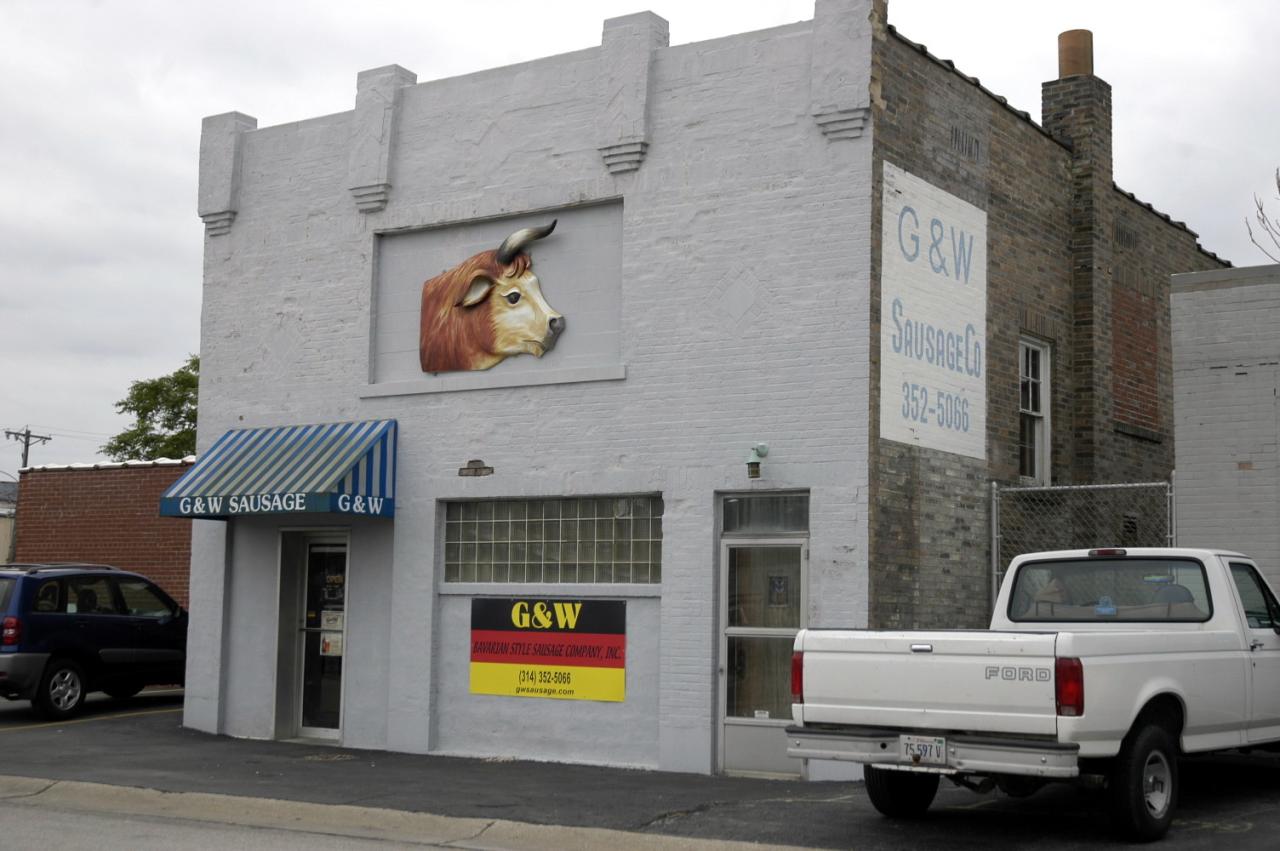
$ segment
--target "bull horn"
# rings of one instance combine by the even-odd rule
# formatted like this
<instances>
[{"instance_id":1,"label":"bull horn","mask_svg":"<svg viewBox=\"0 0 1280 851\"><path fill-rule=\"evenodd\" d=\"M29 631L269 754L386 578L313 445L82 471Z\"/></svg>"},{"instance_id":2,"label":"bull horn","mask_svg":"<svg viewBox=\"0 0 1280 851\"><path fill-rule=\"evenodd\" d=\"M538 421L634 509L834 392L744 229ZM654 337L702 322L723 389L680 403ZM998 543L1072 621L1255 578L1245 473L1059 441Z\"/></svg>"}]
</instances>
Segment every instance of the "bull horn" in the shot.
<instances>
[{"instance_id":1,"label":"bull horn","mask_svg":"<svg viewBox=\"0 0 1280 851\"><path fill-rule=\"evenodd\" d=\"M505 239L497 251L496 260L503 265L508 264L531 242L542 238L550 234L554 229L558 220L554 220L547 226L525 228L517 231Z\"/></svg>"}]
</instances>

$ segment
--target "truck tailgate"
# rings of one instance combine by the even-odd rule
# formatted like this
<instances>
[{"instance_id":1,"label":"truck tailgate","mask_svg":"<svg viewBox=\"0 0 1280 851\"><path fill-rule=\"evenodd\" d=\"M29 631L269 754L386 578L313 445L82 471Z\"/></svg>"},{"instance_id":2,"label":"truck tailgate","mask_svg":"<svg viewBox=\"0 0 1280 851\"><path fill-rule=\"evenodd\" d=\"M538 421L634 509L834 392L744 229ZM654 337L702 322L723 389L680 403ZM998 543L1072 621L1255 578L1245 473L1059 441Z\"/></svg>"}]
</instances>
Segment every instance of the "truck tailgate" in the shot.
<instances>
[{"instance_id":1,"label":"truck tailgate","mask_svg":"<svg viewBox=\"0 0 1280 851\"><path fill-rule=\"evenodd\" d=\"M847 630L805 630L797 637L796 650L803 651L804 703L796 706L796 722L806 724L834 724L1055 736L1057 723L1054 679L1056 633L972 631L906 632Z\"/></svg>"}]
</instances>

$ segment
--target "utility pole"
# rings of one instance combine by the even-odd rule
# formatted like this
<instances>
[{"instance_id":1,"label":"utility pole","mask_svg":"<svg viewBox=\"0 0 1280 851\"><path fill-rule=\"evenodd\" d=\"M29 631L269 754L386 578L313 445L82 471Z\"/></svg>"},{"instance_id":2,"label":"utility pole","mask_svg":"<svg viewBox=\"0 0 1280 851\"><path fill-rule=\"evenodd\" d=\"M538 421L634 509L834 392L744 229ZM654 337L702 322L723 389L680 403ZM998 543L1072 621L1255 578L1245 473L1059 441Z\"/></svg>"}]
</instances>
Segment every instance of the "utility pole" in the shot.
<instances>
[{"instance_id":1,"label":"utility pole","mask_svg":"<svg viewBox=\"0 0 1280 851\"><path fill-rule=\"evenodd\" d=\"M22 442L23 446L22 453L22 469L28 466L29 449L32 442L45 443L49 442L53 437L34 434L30 430L29 426L25 426L23 431L16 431L6 429L5 433L7 438L13 439Z\"/></svg>"}]
</instances>

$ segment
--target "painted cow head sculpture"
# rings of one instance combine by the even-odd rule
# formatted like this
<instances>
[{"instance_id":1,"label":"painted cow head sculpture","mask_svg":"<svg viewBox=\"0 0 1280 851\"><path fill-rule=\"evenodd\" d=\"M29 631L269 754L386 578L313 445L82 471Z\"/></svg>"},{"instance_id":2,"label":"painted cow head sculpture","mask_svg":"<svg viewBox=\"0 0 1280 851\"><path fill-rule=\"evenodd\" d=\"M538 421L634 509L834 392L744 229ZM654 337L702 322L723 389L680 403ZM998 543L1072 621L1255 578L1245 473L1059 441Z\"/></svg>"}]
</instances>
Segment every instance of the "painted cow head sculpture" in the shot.
<instances>
[{"instance_id":1,"label":"painted cow head sculpture","mask_svg":"<svg viewBox=\"0 0 1280 851\"><path fill-rule=\"evenodd\" d=\"M551 350L565 326L565 318L549 305L542 294L539 281L531 269L532 260L524 248L551 233L556 225L555 219L547 226L520 229L507 238L498 249L481 252L423 284L421 304L420 361L423 372L434 372L489 369L510 356L526 353L539 357Z\"/></svg>"}]
</instances>

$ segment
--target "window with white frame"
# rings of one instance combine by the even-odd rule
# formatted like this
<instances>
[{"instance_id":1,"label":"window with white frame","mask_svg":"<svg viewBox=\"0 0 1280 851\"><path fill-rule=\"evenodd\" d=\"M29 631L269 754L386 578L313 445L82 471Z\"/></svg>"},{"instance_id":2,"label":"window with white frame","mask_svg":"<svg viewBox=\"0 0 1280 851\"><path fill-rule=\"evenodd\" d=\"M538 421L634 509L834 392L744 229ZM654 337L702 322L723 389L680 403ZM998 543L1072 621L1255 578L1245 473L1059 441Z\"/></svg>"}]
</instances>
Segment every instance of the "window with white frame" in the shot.
<instances>
[{"instance_id":1,"label":"window with white frame","mask_svg":"<svg viewBox=\"0 0 1280 851\"><path fill-rule=\"evenodd\" d=\"M1045 485L1050 484L1050 350L1047 344L1025 338L1020 341L1019 350L1020 366L1019 475Z\"/></svg>"}]
</instances>

